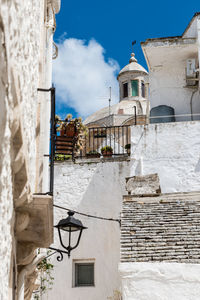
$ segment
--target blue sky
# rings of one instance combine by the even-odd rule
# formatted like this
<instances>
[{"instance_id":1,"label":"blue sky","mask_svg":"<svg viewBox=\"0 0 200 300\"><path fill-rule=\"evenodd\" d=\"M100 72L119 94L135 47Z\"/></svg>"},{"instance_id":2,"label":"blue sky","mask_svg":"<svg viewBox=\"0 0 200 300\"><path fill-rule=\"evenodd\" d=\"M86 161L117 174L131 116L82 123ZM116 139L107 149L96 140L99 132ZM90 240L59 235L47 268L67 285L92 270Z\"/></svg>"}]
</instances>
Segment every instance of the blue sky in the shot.
<instances>
[{"instance_id":1,"label":"blue sky","mask_svg":"<svg viewBox=\"0 0 200 300\"><path fill-rule=\"evenodd\" d=\"M130 42L137 40L134 50L139 63L146 67L145 60L140 46L140 42L150 38L181 35L185 29L195 12L200 11L199 1L195 0L191 1L181 1L177 0L159 1L107 0L95 1L87 0L83 1L79 0L69 1L65 0L61 0L61 8L60 12L56 17L57 27L54 38L59 47L59 55L53 66L53 76L57 91L57 103L56 108L58 113L63 116L69 112L73 112L73 116L80 115L85 117L108 103L108 86L112 85L112 105L118 101L118 88L116 78L118 71L127 64L130 57L132 47Z\"/></svg>"}]
</instances>

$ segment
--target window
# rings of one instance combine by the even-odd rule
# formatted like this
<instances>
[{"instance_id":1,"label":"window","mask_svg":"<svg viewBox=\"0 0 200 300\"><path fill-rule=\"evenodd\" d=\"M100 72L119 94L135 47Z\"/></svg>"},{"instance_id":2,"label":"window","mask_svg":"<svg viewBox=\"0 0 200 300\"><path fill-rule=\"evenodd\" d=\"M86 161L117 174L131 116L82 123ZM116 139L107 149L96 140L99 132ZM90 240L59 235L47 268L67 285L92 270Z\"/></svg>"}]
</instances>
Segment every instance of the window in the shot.
<instances>
[{"instance_id":1,"label":"window","mask_svg":"<svg viewBox=\"0 0 200 300\"><path fill-rule=\"evenodd\" d=\"M85 262L83 263L75 263L75 287L88 286L94 286L94 263L89 262Z\"/></svg>"},{"instance_id":2,"label":"window","mask_svg":"<svg viewBox=\"0 0 200 300\"><path fill-rule=\"evenodd\" d=\"M143 81L142 80L141 85L142 97L145 98L145 85Z\"/></svg>"},{"instance_id":3,"label":"window","mask_svg":"<svg viewBox=\"0 0 200 300\"><path fill-rule=\"evenodd\" d=\"M133 80L131 81L132 91L132 96L138 96L138 80Z\"/></svg>"},{"instance_id":4,"label":"window","mask_svg":"<svg viewBox=\"0 0 200 300\"><path fill-rule=\"evenodd\" d=\"M129 97L128 96L128 83L124 83L123 86L123 98Z\"/></svg>"}]
</instances>

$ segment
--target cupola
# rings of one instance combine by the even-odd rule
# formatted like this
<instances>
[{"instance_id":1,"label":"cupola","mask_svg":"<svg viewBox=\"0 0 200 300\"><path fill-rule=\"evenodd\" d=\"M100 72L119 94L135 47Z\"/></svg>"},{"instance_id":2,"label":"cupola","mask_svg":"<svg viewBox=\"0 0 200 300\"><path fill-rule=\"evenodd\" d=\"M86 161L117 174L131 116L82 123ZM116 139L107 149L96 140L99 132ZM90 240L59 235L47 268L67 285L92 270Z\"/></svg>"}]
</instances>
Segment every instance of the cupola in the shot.
<instances>
[{"instance_id":1,"label":"cupola","mask_svg":"<svg viewBox=\"0 0 200 300\"><path fill-rule=\"evenodd\" d=\"M141 65L137 63L137 60L134 53L132 53L129 62L129 64L124 67L119 73L117 78L119 82L120 92L120 101L125 100L144 100L148 98L148 94L147 96L148 90L147 82L148 72Z\"/></svg>"}]
</instances>

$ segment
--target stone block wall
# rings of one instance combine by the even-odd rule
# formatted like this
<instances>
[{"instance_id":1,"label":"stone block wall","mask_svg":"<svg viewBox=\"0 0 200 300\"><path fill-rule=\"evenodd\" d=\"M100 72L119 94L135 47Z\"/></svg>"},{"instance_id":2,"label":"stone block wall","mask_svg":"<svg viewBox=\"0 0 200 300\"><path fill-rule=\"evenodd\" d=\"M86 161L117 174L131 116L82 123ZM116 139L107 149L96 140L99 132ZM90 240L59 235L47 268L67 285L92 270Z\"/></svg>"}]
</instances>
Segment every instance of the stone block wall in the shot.
<instances>
[{"instance_id":1,"label":"stone block wall","mask_svg":"<svg viewBox=\"0 0 200 300\"><path fill-rule=\"evenodd\" d=\"M122 215L121 238L121 262L163 262L200 263L200 253L199 249L200 245L200 193L191 193L181 194L165 194L158 197L146 197L124 196Z\"/></svg>"}]
</instances>

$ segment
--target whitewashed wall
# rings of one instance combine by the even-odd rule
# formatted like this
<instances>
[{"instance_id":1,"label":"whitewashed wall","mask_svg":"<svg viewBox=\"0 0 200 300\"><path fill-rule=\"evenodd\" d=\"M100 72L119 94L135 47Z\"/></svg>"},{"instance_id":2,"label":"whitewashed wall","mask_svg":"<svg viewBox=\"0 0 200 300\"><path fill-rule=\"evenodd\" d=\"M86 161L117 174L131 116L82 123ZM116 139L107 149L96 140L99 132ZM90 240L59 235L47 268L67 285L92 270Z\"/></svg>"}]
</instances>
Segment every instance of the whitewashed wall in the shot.
<instances>
[{"instance_id":1,"label":"whitewashed wall","mask_svg":"<svg viewBox=\"0 0 200 300\"><path fill-rule=\"evenodd\" d=\"M193 22L193 33L189 32L191 36L177 38L156 39L152 41L147 41L142 44L143 51L149 68L149 84L150 90L149 97L151 108L160 105L165 105L173 107L176 115L179 114L189 114L200 113L200 107L199 82L194 86L188 86L186 79L186 75L187 59L196 59L196 69L198 69L199 63L199 39L197 33L197 22ZM194 38L194 32L196 35Z\"/></svg>"},{"instance_id":2,"label":"whitewashed wall","mask_svg":"<svg viewBox=\"0 0 200 300\"><path fill-rule=\"evenodd\" d=\"M145 175L154 173L158 173L160 180L161 189L162 193L187 192L198 191L200 184L200 122L194 122L167 123L163 124L153 124L145 126L133 126L131 130L131 158L132 162L131 171L131 176L138 175ZM161 263L120 263L119 270L121 274L123 291L123 300L144 300L148 299L155 300L197 300L200 296L199 282L200 270L200 266L195 264Z\"/></svg>"},{"instance_id":3,"label":"whitewashed wall","mask_svg":"<svg viewBox=\"0 0 200 300\"><path fill-rule=\"evenodd\" d=\"M123 300L192 300L196 300L200 299L200 265L196 264L190 264L164 263L121 263L119 268L123 283Z\"/></svg>"},{"instance_id":4,"label":"whitewashed wall","mask_svg":"<svg viewBox=\"0 0 200 300\"><path fill-rule=\"evenodd\" d=\"M160 180L162 193L184 192L197 191L199 190L200 182L200 122L196 121L192 122L169 123L161 124L153 124L145 126L133 126L131 132L131 158L133 161L131 169L131 176L139 175L142 171L143 175L154 173L158 173Z\"/></svg>"},{"instance_id":5,"label":"whitewashed wall","mask_svg":"<svg viewBox=\"0 0 200 300\"><path fill-rule=\"evenodd\" d=\"M193 88L186 87L186 58L197 58L197 52L190 56L188 55L184 58L178 59L178 55L177 57L177 61L174 57L173 63L168 63L166 56L166 62L162 65L154 68L152 72L151 70L149 75L150 89L150 98L151 108L160 105L165 105L173 107L176 115L181 114L187 114L196 113L200 114L200 104L199 100L200 98L199 94L198 85L196 88L192 87ZM180 50L177 48L177 55ZM185 120L191 120L189 117ZM180 116L177 120L181 120ZM192 108L190 107L192 102ZM195 121L195 115L194 118Z\"/></svg>"},{"instance_id":6,"label":"whitewashed wall","mask_svg":"<svg viewBox=\"0 0 200 300\"><path fill-rule=\"evenodd\" d=\"M12 279L12 263L15 256L15 245L13 227L14 227L13 194L13 181L11 168L14 158L11 153L12 145L11 135L18 125L14 120L20 118L23 134L23 143L26 150L27 171L28 173L31 192L35 192L36 164L36 126L38 91L39 69L40 21L41 13L43 13L43 1L28 1L15 0L11 1L0 1L0 74L1 78L0 83L0 138L1 142L0 153L0 238L1 242L0 253L0 299L11 299L13 286Z\"/></svg>"},{"instance_id":7,"label":"whitewashed wall","mask_svg":"<svg viewBox=\"0 0 200 300\"><path fill-rule=\"evenodd\" d=\"M118 223L93 219L78 215L74 217L81 220L88 229L83 232L80 244L76 250L72 251L70 259L65 256L64 261L60 263L56 261L56 255L52 258L55 265L54 282L53 289L49 291L47 296L48 300L60 299L93 300L101 300L113 295L113 290L120 290L120 279L118 271L118 264L120 260L120 228ZM110 218L119 218L122 204L122 196L125 192L125 177L129 176L129 162L115 162L96 163L74 164L66 162L56 164L55 169L55 190L54 203L59 205L85 213ZM73 287L72 271L74 259L94 259L95 263L95 287ZM57 223L59 219L66 217L67 212L54 208L55 218L54 222ZM57 233L55 231L55 241L57 237ZM58 247L58 241L54 244Z\"/></svg>"}]
</instances>

